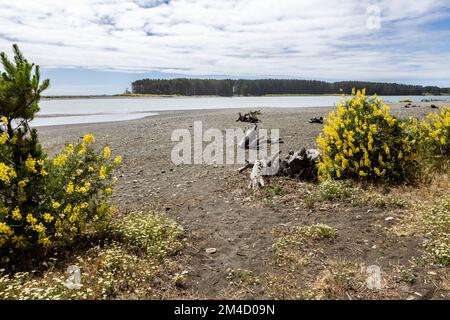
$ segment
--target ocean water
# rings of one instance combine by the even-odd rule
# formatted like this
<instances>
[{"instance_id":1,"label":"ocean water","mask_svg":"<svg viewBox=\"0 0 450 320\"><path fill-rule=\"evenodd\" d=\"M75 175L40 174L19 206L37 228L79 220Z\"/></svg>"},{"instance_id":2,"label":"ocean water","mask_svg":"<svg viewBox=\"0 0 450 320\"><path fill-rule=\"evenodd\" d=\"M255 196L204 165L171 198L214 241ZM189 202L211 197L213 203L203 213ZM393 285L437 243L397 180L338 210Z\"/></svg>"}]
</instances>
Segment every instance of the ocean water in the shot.
<instances>
[{"instance_id":1,"label":"ocean water","mask_svg":"<svg viewBox=\"0 0 450 320\"><path fill-rule=\"evenodd\" d=\"M247 108L252 109L266 107L300 107L322 107L333 106L341 100L340 96L322 95L320 96L275 96L253 97L141 97L119 98L90 98L45 100L40 103L41 110L31 125L35 127L42 126L60 125L122 121L137 119L157 114L158 111L175 110L187 110L233 108ZM407 99L414 101L419 101L423 99L445 99L450 101L450 97L436 96L387 96L382 98L387 102L397 102Z\"/></svg>"}]
</instances>

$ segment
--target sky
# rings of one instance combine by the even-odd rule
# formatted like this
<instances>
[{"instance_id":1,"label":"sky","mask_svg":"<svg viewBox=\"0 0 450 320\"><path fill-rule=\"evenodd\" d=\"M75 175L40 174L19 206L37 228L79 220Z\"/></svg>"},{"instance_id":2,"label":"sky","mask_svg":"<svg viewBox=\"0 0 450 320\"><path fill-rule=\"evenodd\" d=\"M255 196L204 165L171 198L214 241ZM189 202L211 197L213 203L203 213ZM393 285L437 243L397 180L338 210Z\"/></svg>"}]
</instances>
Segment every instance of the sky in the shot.
<instances>
[{"instance_id":1,"label":"sky","mask_svg":"<svg viewBox=\"0 0 450 320\"><path fill-rule=\"evenodd\" d=\"M52 87L45 93L53 95L122 93L135 80L145 78L197 77L202 78L284 78L315 79L331 81L352 80L394 82L450 87L450 0L342 0L338 1L320 0L76 0L69 1L53 0L0 0L0 50L10 54L12 44L17 42L28 59L41 66L44 76L50 78Z\"/></svg>"}]
</instances>

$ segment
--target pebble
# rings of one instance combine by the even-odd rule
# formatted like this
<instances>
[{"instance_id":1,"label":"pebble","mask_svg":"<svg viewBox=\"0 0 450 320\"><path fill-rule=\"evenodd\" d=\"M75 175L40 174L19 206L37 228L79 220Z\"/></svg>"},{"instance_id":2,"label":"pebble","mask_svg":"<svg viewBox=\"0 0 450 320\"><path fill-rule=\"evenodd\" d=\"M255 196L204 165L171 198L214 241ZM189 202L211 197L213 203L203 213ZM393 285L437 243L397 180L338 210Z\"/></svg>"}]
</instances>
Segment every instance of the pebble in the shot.
<instances>
[{"instance_id":1,"label":"pebble","mask_svg":"<svg viewBox=\"0 0 450 320\"><path fill-rule=\"evenodd\" d=\"M217 252L217 249L215 248L209 248L205 249L205 252L209 254L213 254Z\"/></svg>"},{"instance_id":2,"label":"pebble","mask_svg":"<svg viewBox=\"0 0 450 320\"><path fill-rule=\"evenodd\" d=\"M395 219L392 217L388 217L384 219L386 220L384 221L391 221Z\"/></svg>"}]
</instances>

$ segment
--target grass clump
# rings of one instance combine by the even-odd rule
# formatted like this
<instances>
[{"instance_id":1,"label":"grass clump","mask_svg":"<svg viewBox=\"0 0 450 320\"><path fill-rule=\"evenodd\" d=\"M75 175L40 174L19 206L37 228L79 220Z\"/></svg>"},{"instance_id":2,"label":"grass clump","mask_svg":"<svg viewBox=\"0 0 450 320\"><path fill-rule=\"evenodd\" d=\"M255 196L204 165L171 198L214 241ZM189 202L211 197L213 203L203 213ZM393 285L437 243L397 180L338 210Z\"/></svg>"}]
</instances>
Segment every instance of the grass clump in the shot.
<instances>
[{"instance_id":1,"label":"grass clump","mask_svg":"<svg viewBox=\"0 0 450 320\"><path fill-rule=\"evenodd\" d=\"M318 196L321 201L340 199L344 199L349 198L352 194L354 190L351 185L348 181L332 180L328 180L321 182L318 186Z\"/></svg>"},{"instance_id":2,"label":"grass clump","mask_svg":"<svg viewBox=\"0 0 450 320\"><path fill-rule=\"evenodd\" d=\"M259 283L259 279L257 279L254 275L252 271L243 269L234 269L229 272L228 278L232 283L239 287L246 288L248 288L255 285Z\"/></svg>"},{"instance_id":3,"label":"grass clump","mask_svg":"<svg viewBox=\"0 0 450 320\"><path fill-rule=\"evenodd\" d=\"M158 213L144 214L140 212L128 214L120 223L116 222L113 226L113 233L115 237L128 246L131 251L141 253L154 258L161 259L167 256L175 253L181 249L182 244L178 239L184 230L177 224L163 215Z\"/></svg>"},{"instance_id":4,"label":"grass clump","mask_svg":"<svg viewBox=\"0 0 450 320\"><path fill-rule=\"evenodd\" d=\"M303 260L303 246L309 241L317 241L325 239L334 239L337 235L336 229L325 224L318 223L310 226L297 226L276 230L280 235L275 241L272 247L277 256L293 260Z\"/></svg>"}]
</instances>

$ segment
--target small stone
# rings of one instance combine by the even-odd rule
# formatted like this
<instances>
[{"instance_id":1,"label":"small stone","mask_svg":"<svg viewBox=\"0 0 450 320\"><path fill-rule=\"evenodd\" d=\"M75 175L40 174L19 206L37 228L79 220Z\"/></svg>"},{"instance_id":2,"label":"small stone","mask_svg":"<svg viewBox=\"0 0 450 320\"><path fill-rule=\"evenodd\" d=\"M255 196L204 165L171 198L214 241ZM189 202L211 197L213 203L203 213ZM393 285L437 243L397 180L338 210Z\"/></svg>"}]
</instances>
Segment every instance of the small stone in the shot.
<instances>
[{"instance_id":1,"label":"small stone","mask_svg":"<svg viewBox=\"0 0 450 320\"><path fill-rule=\"evenodd\" d=\"M361 220L361 215L356 215L356 219L359 220Z\"/></svg>"},{"instance_id":2,"label":"small stone","mask_svg":"<svg viewBox=\"0 0 450 320\"><path fill-rule=\"evenodd\" d=\"M423 297L421 296L423 295L418 292L414 292L415 295L421 297Z\"/></svg>"},{"instance_id":3,"label":"small stone","mask_svg":"<svg viewBox=\"0 0 450 320\"><path fill-rule=\"evenodd\" d=\"M217 252L217 249L215 248L208 248L204 251L209 254L213 254Z\"/></svg>"},{"instance_id":4,"label":"small stone","mask_svg":"<svg viewBox=\"0 0 450 320\"><path fill-rule=\"evenodd\" d=\"M369 213L373 212L373 209L369 209L368 208L367 213Z\"/></svg>"},{"instance_id":5,"label":"small stone","mask_svg":"<svg viewBox=\"0 0 450 320\"><path fill-rule=\"evenodd\" d=\"M429 275L437 275L437 273L433 271L430 271L426 273Z\"/></svg>"},{"instance_id":6,"label":"small stone","mask_svg":"<svg viewBox=\"0 0 450 320\"><path fill-rule=\"evenodd\" d=\"M161 173L163 173L163 174L167 172L164 170L162 170Z\"/></svg>"},{"instance_id":7,"label":"small stone","mask_svg":"<svg viewBox=\"0 0 450 320\"><path fill-rule=\"evenodd\" d=\"M376 249L377 247L378 246L374 245L373 244L372 249Z\"/></svg>"},{"instance_id":8,"label":"small stone","mask_svg":"<svg viewBox=\"0 0 450 320\"><path fill-rule=\"evenodd\" d=\"M385 218L385 221L390 221L394 220L394 217L389 217Z\"/></svg>"}]
</instances>

